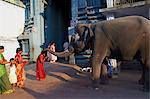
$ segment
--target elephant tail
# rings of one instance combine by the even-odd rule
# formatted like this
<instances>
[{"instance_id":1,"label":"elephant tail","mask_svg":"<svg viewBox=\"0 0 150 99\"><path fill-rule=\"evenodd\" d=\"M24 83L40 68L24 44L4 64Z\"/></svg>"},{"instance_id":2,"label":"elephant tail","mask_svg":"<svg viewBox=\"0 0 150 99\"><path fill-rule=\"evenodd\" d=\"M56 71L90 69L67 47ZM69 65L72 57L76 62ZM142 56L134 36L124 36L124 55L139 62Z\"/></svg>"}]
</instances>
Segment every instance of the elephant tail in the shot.
<instances>
[{"instance_id":1,"label":"elephant tail","mask_svg":"<svg viewBox=\"0 0 150 99\"><path fill-rule=\"evenodd\" d=\"M143 56L144 60L143 59L144 63L149 64L150 66L150 20L149 20L145 18L143 18L142 23L142 24L144 31L143 35L142 35L144 39L144 44L142 45L146 45L142 47L146 50L144 50L145 54L144 52L144 58Z\"/></svg>"}]
</instances>

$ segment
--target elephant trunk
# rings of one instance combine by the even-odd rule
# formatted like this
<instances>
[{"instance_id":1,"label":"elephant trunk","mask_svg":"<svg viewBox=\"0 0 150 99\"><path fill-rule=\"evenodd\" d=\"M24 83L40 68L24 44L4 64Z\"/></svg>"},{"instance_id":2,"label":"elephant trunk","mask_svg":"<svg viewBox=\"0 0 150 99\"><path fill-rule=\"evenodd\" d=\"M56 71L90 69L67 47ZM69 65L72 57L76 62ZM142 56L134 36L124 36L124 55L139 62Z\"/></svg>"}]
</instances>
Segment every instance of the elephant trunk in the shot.
<instances>
[{"instance_id":1,"label":"elephant trunk","mask_svg":"<svg viewBox=\"0 0 150 99\"><path fill-rule=\"evenodd\" d=\"M74 49L75 48L71 47L67 50L69 51L58 52L54 52L48 49L45 50L49 51L52 55L53 54L59 57L65 57L69 56L74 53Z\"/></svg>"}]
</instances>

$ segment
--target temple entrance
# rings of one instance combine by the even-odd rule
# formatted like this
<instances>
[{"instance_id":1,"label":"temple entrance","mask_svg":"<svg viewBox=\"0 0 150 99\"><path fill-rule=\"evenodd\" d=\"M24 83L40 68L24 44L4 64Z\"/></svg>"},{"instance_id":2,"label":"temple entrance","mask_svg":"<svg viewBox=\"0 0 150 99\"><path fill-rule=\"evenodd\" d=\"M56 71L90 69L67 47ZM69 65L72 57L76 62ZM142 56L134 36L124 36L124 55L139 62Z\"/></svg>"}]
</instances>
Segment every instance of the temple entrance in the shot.
<instances>
[{"instance_id":1,"label":"temple entrance","mask_svg":"<svg viewBox=\"0 0 150 99\"><path fill-rule=\"evenodd\" d=\"M47 0L47 4L48 3L46 7L45 8L45 45L48 46L48 44L52 41L56 42L57 50L57 51L62 50L62 46L64 42L68 40L68 27L70 26L71 14L71 0Z\"/></svg>"}]
</instances>

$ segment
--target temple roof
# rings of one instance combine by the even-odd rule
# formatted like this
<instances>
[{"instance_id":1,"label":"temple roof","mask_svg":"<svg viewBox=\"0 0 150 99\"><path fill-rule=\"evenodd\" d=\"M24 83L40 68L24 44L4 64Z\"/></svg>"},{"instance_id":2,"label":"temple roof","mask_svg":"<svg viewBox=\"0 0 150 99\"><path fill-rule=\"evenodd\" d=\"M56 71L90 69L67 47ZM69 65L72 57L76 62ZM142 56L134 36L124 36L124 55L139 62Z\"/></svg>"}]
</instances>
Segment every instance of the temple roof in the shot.
<instances>
[{"instance_id":1,"label":"temple roof","mask_svg":"<svg viewBox=\"0 0 150 99\"><path fill-rule=\"evenodd\" d=\"M12 4L13 4L17 6L25 8L25 6L22 1L18 0L1 0Z\"/></svg>"}]
</instances>

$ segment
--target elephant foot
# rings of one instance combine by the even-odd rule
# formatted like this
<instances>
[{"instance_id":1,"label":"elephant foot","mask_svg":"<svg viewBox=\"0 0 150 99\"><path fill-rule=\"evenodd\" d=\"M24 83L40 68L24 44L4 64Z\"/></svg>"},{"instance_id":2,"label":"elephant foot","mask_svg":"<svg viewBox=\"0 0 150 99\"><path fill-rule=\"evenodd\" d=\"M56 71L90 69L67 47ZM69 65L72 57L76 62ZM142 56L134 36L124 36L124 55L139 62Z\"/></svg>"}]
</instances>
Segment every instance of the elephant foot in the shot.
<instances>
[{"instance_id":1,"label":"elephant foot","mask_svg":"<svg viewBox=\"0 0 150 99\"><path fill-rule=\"evenodd\" d=\"M99 90L100 89L98 85L93 85L91 86L88 87L94 90Z\"/></svg>"},{"instance_id":2,"label":"elephant foot","mask_svg":"<svg viewBox=\"0 0 150 99\"><path fill-rule=\"evenodd\" d=\"M150 86L149 82L145 82L143 88L144 93L145 92L149 92L150 88L149 86Z\"/></svg>"},{"instance_id":3,"label":"elephant foot","mask_svg":"<svg viewBox=\"0 0 150 99\"><path fill-rule=\"evenodd\" d=\"M94 90L99 90L99 87L95 87Z\"/></svg>"},{"instance_id":4,"label":"elephant foot","mask_svg":"<svg viewBox=\"0 0 150 99\"><path fill-rule=\"evenodd\" d=\"M139 80L138 83L140 85L144 85L144 81Z\"/></svg>"},{"instance_id":5,"label":"elephant foot","mask_svg":"<svg viewBox=\"0 0 150 99\"><path fill-rule=\"evenodd\" d=\"M145 80L141 79L139 81L138 79L138 84L143 85L144 85L144 81Z\"/></svg>"},{"instance_id":6,"label":"elephant foot","mask_svg":"<svg viewBox=\"0 0 150 99\"><path fill-rule=\"evenodd\" d=\"M95 90L99 90L99 88L100 90L99 85L93 85L93 89Z\"/></svg>"},{"instance_id":7,"label":"elephant foot","mask_svg":"<svg viewBox=\"0 0 150 99\"><path fill-rule=\"evenodd\" d=\"M146 92L150 92L149 89L150 88L143 87L143 91Z\"/></svg>"},{"instance_id":8,"label":"elephant foot","mask_svg":"<svg viewBox=\"0 0 150 99\"><path fill-rule=\"evenodd\" d=\"M100 84L104 85L108 85L110 83L107 81L101 81Z\"/></svg>"},{"instance_id":9,"label":"elephant foot","mask_svg":"<svg viewBox=\"0 0 150 99\"><path fill-rule=\"evenodd\" d=\"M93 85L92 86L94 90L99 90L99 82L97 81L93 81Z\"/></svg>"},{"instance_id":10,"label":"elephant foot","mask_svg":"<svg viewBox=\"0 0 150 99\"><path fill-rule=\"evenodd\" d=\"M109 84L109 80L107 75L102 75L100 79L100 84L106 85Z\"/></svg>"},{"instance_id":11,"label":"elephant foot","mask_svg":"<svg viewBox=\"0 0 150 99\"><path fill-rule=\"evenodd\" d=\"M100 89L99 86L89 85L86 86L86 87L93 90L99 90Z\"/></svg>"},{"instance_id":12,"label":"elephant foot","mask_svg":"<svg viewBox=\"0 0 150 99\"><path fill-rule=\"evenodd\" d=\"M110 76L108 73L108 78L113 78L111 74Z\"/></svg>"}]
</instances>

